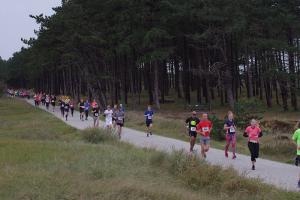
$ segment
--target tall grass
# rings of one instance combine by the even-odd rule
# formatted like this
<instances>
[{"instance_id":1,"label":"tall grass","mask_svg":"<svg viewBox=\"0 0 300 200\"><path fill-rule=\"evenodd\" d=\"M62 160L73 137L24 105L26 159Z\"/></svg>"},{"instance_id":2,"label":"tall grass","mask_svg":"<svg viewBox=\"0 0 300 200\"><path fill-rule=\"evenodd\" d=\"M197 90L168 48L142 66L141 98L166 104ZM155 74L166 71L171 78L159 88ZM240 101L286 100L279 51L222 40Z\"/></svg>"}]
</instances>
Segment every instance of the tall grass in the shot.
<instances>
[{"instance_id":1,"label":"tall grass","mask_svg":"<svg viewBox=\"0 0 300 200\"><path fill-rule=\"evenodd\" d=\"M125 143L120 142L106 132L92 129L84 131L78 131L73 135L70 128L56 119L51 119L51 115L38 110L34 110L21 102L2 100L0 102L0 107L10 118L17 113L19 113L16 118L20 123L11 127L11 131L15 133L10 135L5 125L0 127L1 138L0 143L0 200L28 200L34 199L38 200L79 199L129 200L134 199L142 200L157 199L178 200L183 199L194 200L199 199L203 200L232 199L300 199L299 194L285 192L263 184L256 180L238 176L233 169L224 170L219 167L211 166L193 157L189 157L182 152L175 152L171 155L147 149L139 149ZM27 116L35 121L36 126L46 126L42 129L31 129L25 125L28 121ZM50 138L41 133L47 129L54 129L48 134L57 134L57 138ZM3 101L8 107L19 108L23 111L15 109L5 109L2 105ZM60 136L64 130L68 136L68 140ZM18 137L28 131L26 138ZM44 123L43 119L49 119L48 123ZM35 135L34 139L30 137L31 133ZM27 131L19 130L24 127ZM35 112L33 117L30 112ZM90 143L98 143L97 145Z\"/></svg>"}]
</instances>

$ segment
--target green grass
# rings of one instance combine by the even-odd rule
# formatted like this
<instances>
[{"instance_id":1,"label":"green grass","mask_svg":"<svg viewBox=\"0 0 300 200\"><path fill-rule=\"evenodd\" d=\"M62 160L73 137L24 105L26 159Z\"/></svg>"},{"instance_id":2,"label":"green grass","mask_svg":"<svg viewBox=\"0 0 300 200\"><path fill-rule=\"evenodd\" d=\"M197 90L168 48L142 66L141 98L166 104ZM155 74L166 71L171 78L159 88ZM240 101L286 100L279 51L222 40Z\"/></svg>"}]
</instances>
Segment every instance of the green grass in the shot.
<instances>
[{"instance_id":1,"label":"green grass","mask_svg":"<svg viewBox=\"0 0 300 200\"><path fill-rule=\"evenodd\" d=\"M29 106L24 102L8 99L0 99L0 106L1 112L6 114L0 116L0 164L1 168L0 175L0 200L29 200L90 199L118 199L122 200L131 199L168 199L172 200L181 199L205 199L209 200L224 199L300 199L299 193L285 192L263 184L254 179L246 179L237 175L235 171L231 169L223 170L218 167L210 166L193 157L189 157L180 152L176 152L170 155L148 149L139 149L125 143L120 142L103 130L94 130L78 131L66 125L61 121L47 113Z\"/></svg>"}]
</instances>

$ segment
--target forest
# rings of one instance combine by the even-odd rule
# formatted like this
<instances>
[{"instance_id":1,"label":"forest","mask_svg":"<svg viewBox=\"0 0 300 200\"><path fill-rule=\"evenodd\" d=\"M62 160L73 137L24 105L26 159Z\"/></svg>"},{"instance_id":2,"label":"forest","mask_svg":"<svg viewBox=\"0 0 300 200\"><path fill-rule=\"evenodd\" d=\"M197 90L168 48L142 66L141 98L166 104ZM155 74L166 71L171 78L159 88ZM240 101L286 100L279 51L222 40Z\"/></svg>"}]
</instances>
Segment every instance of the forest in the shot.
<instances>
[{"instance_id":1,"label":"forest","mask_svg":"<svg viewBox=\"0 0 300 200\"><path fill-rule=\"evenodd\" d=\"M10 88L31 88L53 94L66 94L78 99L83 95L97 99L102 106L121 101L127 105L130 96L134 96L138 104L142 95L146 95L149 104L153 104L159 109L166 101L166 96L172 94L186 103L210 104L217 100L219 104L233 108L240 98L258 98L270 108L276 104L286 110L297 110L300 86L300 46L299 42L300 30L300 0L294 0L63 0L61 6L54 8L55 14L51 16L29 16L40 25L39 30L35 30L36 37L21 39L27 46L14 54L8 61L0 60L0 78L4 80Z\"/></svg>"}]
</instances>

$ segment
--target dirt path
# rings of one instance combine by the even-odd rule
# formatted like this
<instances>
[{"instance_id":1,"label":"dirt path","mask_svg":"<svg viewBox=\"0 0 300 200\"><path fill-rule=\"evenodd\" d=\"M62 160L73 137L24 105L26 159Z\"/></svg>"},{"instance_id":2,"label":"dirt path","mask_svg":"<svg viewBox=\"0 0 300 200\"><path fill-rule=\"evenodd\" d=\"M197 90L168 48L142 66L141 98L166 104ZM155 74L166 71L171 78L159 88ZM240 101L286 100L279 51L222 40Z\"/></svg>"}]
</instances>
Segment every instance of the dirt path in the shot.
<instances>
[{"instance_id":1,"label":"dirt path","mask_svg":"<svg viewBox=\"0 0 300 200\"><path fill-rule=\"evenodd\" d=\"M216 165L220 165L225 168L232 167L236 170L242 175L249 177L258 178L262 180L263 182L274 185L279 188L291 191L298 191L297 186L298 175L300 171L300 169L292 165L277 162L264 159L258 159L256 168L255 172L250 169L251 164L249 156L238 154L236 160L225 158L224 153L222 150L215 149L211 148L208 154L207 161L211 164ZM127 142L139 147L148 148L154 148L161 151L170 152L174 150L189 150L189 143L182 141L170 138L154 135L148 138L146 137L146 133L132 129L128 128L123 129L122 141ZM55 112L49 112L62 120L69 125L78 129L84 129L92 127L92 118L90 117L88 121L80 122L79 116L79 112L75 111L74 114L74 118L70 117L69 121L66 121L61 117L59 108L56 108ZM33 101L26 101L32 105L34 105ZM196 148L198 151L201 147L197 144ZM100 121L100 126L103 127L104 123ZM41 109L46 110L44 107L40 107Z\"/></svg>"}]
</instances>

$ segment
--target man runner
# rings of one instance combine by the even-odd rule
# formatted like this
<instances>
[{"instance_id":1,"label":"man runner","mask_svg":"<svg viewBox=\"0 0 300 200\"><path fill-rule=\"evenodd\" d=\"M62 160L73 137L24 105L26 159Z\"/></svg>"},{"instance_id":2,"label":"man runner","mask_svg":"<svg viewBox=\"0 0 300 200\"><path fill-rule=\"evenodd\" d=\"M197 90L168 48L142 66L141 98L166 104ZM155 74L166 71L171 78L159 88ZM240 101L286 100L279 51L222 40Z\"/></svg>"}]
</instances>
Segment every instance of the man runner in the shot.
<instances>
[{"instance_id":1,"label":"man runner","mask_svg":"<svg viewBox=\"0 0 300 200\"><path fill-rule=\"evenodd\" d=\"M294 133L292 139L296 142L297 148L297 155L295 161L295 165L298 166L299 166L300 160L300 120L297 125L297 129ZM299 173L298 187L300 190L300 175Z\"/></svg>"},{"instance_id":2,"label":"man runner","mask_svg":"<svg viewBox=\"0 0 300 200\"><path fill-rule=\"evenodd\" d=\"M90 104L88 100L86 100L86 102L84 104L85 120L88 120L90 105Z\"/></svg>"},{"instance_id":3,"label":"man runner","mask_svg":"<svg viewBox=\"0 0 300 200\"><path fill-rule=\"evenodd\" d=\"M50 100L50 96L48 95L46 95L45 102L47 111L48 109L49 111Z\"/></svg>"},{"instance_id":4,"label":"man runner","mask_svg":"<svg viewBox=\"0 0 300 200\"><path fill-rule=\"evenodd\" d=\"M148 105L148 107L146 111L144 112L144 116L146 120L147 133L147 137L149 137L149 135L152 135L153 118L154 113L150 105Z\"/></svg>"},{"instance_id":5,"label":"man runner","mask_svg":"<svg viewBox=\"0 0 300 200\"><path fill-rule=\"evenodd\" d=\"M69 104L70 100L68 99L65 100L64 112L66 121L68 121L68 118L70 106Z\"/></svg>"},{"instance_id":6,"label":"man runner","mask_svg":"<svg viewBox=\"0 0 300 200\"><path fill-rule=\"evenodd\" d=\"M121 139L122 129L122 128L124 125L124 117L125 115L123 111L122 112L118 106L117 109L115 113L114 114L116 120L117 130L118 135L119 139Z\"/></svg>"},{"instance_id":7,"label":"man runner","mask_svg":"<svg viewBox=\"0 0 300 200\"><path fill-rule=\"evenodd\" d=\"M196 140L197 135L196 128L196 127L200 121L200 119L195 115L197 114L196 111L193 111L191 117L187 118L185 122L187 126L189 135L190 137L190 152L192 153L194 151L194 147Z\"/></svg>"},{"instance_id":8,"label":"man runner","mask_svg":"<svg viewBox=\"0 0 300 200\"><path fill-rule=\"evenodd\" d=\"M74 102L72 101L74 100L70 101L70 106L71 114L72 118L74 114L74 108L75 110L74 106Z\"/></svg>"},{"instance_id":9,"label":"man runner","mask_svg":"<svg viewBox=\"0 0 300 200\"><path fill-rule=\"evenodd\" d=\"M51 103L53 110L54 113L55 111L55 109L56 97L57 96L53 95L51 97Z\"/></svg>"},{"instance_id":10,"label":"man runner","mask_svg":"<svg viewBox=\"0 0 300 200\"><path fill-rule=\"evenodd\" d=\"M213 126L211 121L208 120L208 114L206 113L204 113L201 120L196 127L196 131L199 135L200 133L200 138L201 152L202 158L206 158L206 154L209 150L210 146L210 134Z\"/></svg>"}]
</instances>

